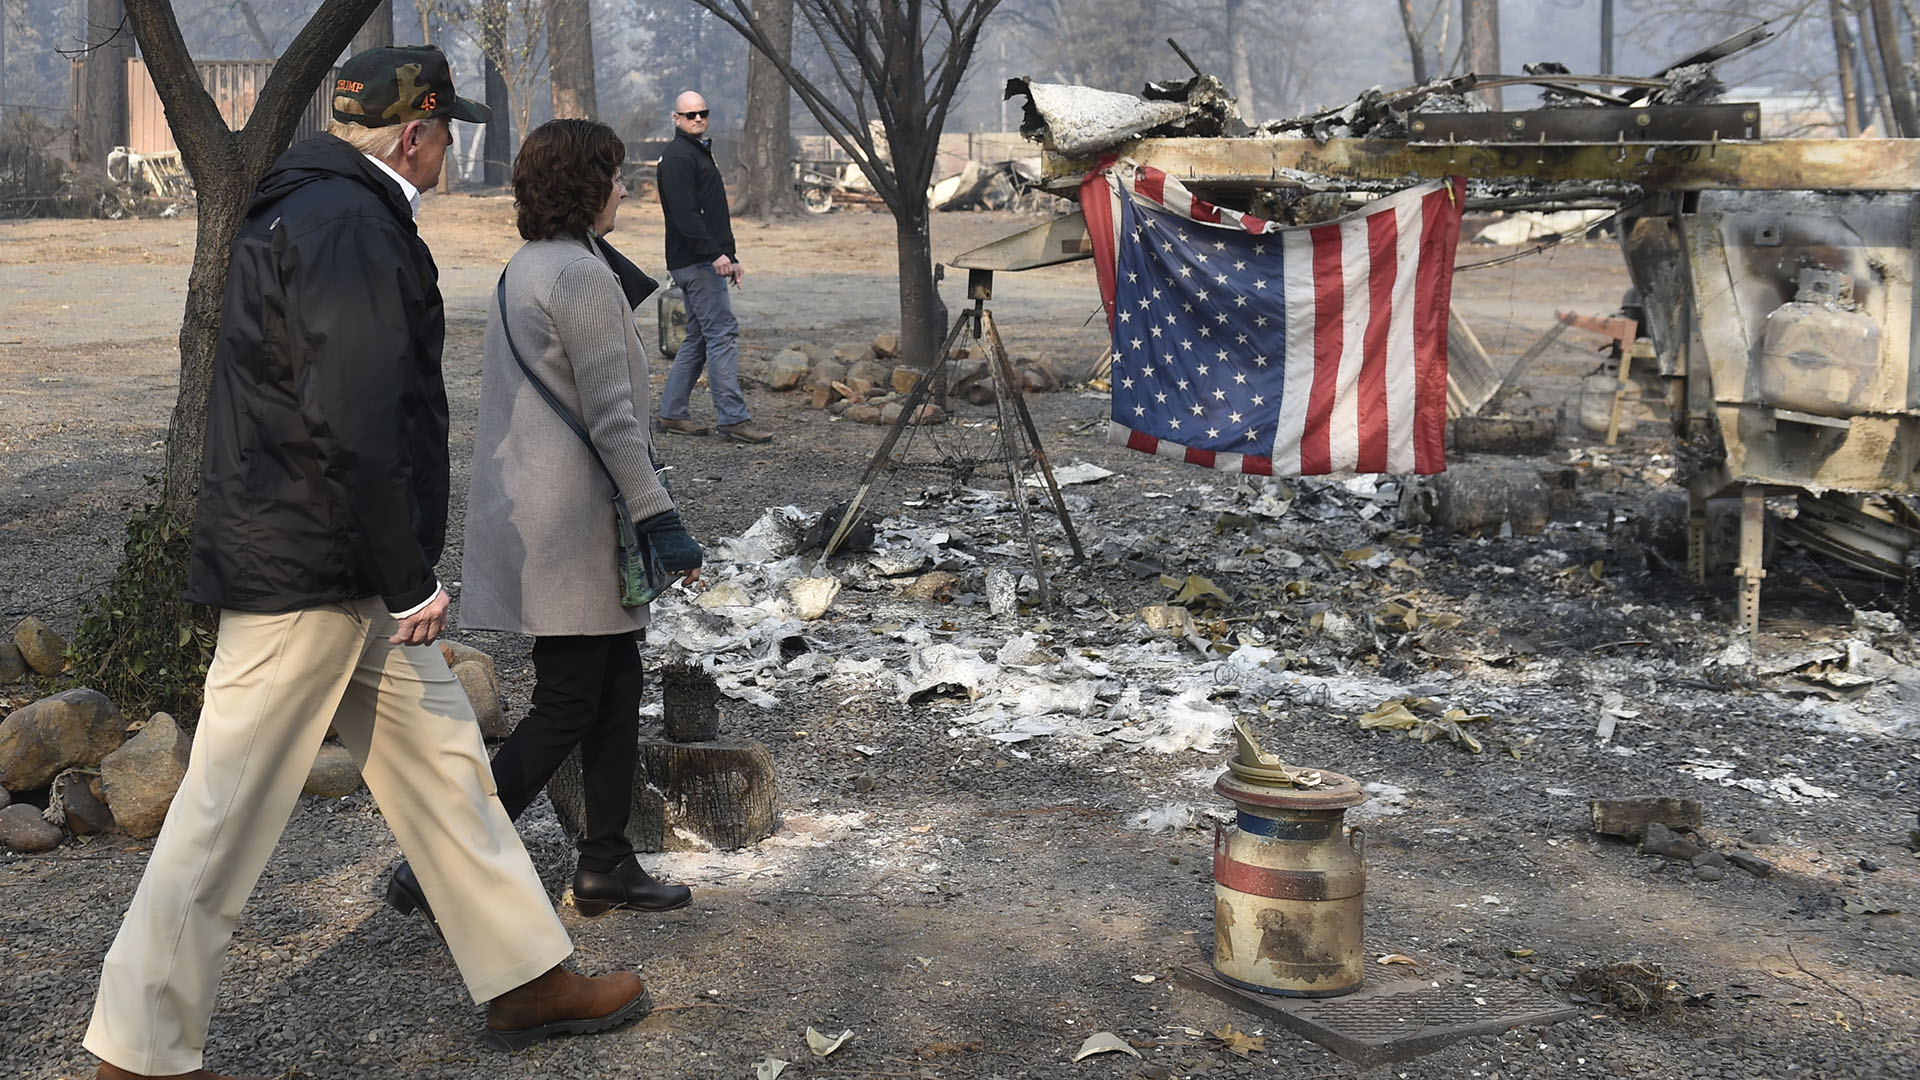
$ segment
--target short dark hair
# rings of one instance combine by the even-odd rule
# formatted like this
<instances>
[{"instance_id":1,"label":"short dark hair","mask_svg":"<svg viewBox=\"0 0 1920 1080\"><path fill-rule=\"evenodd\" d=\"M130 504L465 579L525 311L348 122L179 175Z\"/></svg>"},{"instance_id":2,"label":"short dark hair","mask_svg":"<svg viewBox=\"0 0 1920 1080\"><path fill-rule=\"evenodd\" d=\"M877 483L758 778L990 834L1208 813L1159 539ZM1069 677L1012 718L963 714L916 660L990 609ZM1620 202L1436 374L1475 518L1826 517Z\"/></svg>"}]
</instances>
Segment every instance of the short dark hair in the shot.
<instances>
[{"instance_id":1,"label":"short dark hair","mask_svg":"<svg viewBox=\"0 0 1920 1080\"><path fill-rule=\"evenodd\" d=\"M552 120L537 127L525 140L514 163L512 180L516 204L518 233L526 240L546 240L563 233L585 237L611 193L613 178L624 161L625 147L610 126L590 119L568 118Z\"/></svg>"}]
</instances>

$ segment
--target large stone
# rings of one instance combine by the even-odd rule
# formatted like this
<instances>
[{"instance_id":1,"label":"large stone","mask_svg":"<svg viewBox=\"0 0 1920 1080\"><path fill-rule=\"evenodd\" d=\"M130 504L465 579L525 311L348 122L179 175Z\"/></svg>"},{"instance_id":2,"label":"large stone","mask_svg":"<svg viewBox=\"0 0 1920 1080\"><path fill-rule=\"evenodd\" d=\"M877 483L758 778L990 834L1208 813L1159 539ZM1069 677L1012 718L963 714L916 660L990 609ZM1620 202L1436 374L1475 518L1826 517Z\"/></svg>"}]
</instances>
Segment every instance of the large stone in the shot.
<instances>
[{"instance_id":1,"label":"large stone","mask_svg":"<svg viewBox=\"0 0 1920 1080\"><path fill-rule=\"evenodd\" d=\"M459 680L474 710L483 738L494 740L507 738L511 731L506 719L504 706L496 680L483 665L476 661L464 661L453 666L452 671Z\"/></svg>"},{"instance_id":2,"label":"large stone","mask_svg":"<svg viewBox=\"0 0 1920 1080\"><path fill-rule=\"evenodd\" d=\"M87 688L74 688L19 708L0 723L0 785L16 791L43 788L60 772L73 766L97 764L125 740L124 721L118 708L101 693Z\"/></svg>"},{"instance_id":3,"label":"large stone","mask_svg":"<svg viewBox=\"0 0 1920 1080\"><path fill-rule=\"evenodd\" d=\"M888 331L877 334L872 343L872 351L875 356L882 358L897 358L900 354L898 333L892 331Z\"/></svg>"},{"instance_id":4,"label":"large stone","mask_svg":"<svg viewBox=\"0 0 1920 1080\"><path fill-rule=\"evenodd\" d=\"M742 355L738 363L738 376L743 383L750 383L764 386L769 384L771 375L771 362L769 358L761 357L751 357Z\"/></svg>"},{"instance_id":5,"label":"large stone","mask_svg":"<svg viewBox=\"0 0 1920 1080\"><path fill-rule=\"evenodd\" d=\"M168 713L155 713L137 734L100 762L103 792L119 829L136 838L150 838L158 833L174 795L185 775L192 744Z\"/></svg>"},{"instance_id":6,"label":"large stone","mask_svg":"<svg viewBox=\"0 0 1920 1080\"><path fill-rule=\"evenodd\" d=\"M19 803L0 810L0 845L14 852L28 854L48 851L58 846L63 838L62 830L45 820L39 808L26 803Z\"/></svg>"},{"instance_id":7,"label":"large stone","mask_svg":"<svg viewBox=\"0 0 1920 1080\"><path fill-rule=\"evenodd\" d=\"M9 641L0 643L0 685L16 682L24 678L29 670L28 666L16 646Z\"/></svg>"},{"instance_id":8,"label":"large stone","mask_svg":"<svg viewBox=\"0 0 1920 1080\"><path fill-rule=\"evenodd\" d=\"M442 639L439 643L444 657L450 669L461 662L474 661L480 663L485 669L489 677L497 682L498 677L495 661L489 654L473 646L452 640Z\"/></svg>"},{"instance_id":9,"label":"large stone","mask_svg":"<svg viewBox=\"0 0 1920 1080\"><path fill-rule=\"evenodd\" d=\"M888 384L893 392L903 395L910 393L925 374L921 369L907 365L897 365L890 371Z\"/></svg>"},{"instance_id":10,"label":"large stone","mask_svg":"<svg viewBox=\"0 0 1920 1080\"><path fill-rule=\"evenodd\" d=\"M66 643L59 635L38 618L30 615L20 621L14 629L13 642L26 664L34 671L43 675L55 675L64 670Z\"/></svg>"},{"instance_id":11,"label":"large stone","mask_svg":"<svg viewBox=\"0 0 1920 1080\"><path fill-rule=\"evenodd\" d=\"M906 423L912 425L931 425L944 421L946 414L938 405L928 402L917 407L914 414ZM892 401L881 407L880 422L890 426L899 420L904 410L904 402Z\"/></svg>"},{"instance_id":12,"label":"large stone","mask_svg":"<svg viewBox=\"0 0 1920 1080\"><path fill-rule=\"evenodd\" d=\"M830 358L814 363L809 374L808 385L814 387L830 386L845 379L847 372L847 366Z\"/></svg>"},{"instance_id":13,"label":"large stone","mask_svg":"<svg viewBox=\"0 0 1920 1080\"><path fill-rule=\"evenodd\" d=\"M111 811L93 792L91 781L95 778L83 770L71 769L60 774L53 782L50 793L50 808L56 808L64 820L67 830L76 835L86 835L105 832L113 828L115 823Z\"/></svg>"},{"instance_id":14,"label":"large stone","mask_svg":"<svg viewBox=\"0 0 1920 1080\"><path fill-rule=\"evenodd\" d=\"M332 742L322 744L303 787L305 793L328 798L341 798L359 789L362 783L361 773L351 754L344 746Z\"/></svg>"},{"instance_id":15,"label":"large stone","mask_svg":"<svg viewBox=\"0 0 1920 1080\"><path fill-rule=\"evenodd\" d=\"M861 404L848 409L844 415L847 420L860 423L876 425L882 423L882 410L879 406L868 404Z\"/></svg>"},{"instance_id":16,"label":"large stone","mask_svg":"<svg viewBox=\"0 0 1920 1080\"><path fill-rule=\"evenodd\" d=\"M1589 800L1593 830L1600 834L1636 840L1641 839L1649 823L1657 822L1672 829L1700 829L1703 823L1702 804L1698 800L1678 797L1641 796L1629 798Z\"/></svg>"},{"instance_id":17,"label":"large stone","mask_svg":"<svg viewBox=\"0 0 1920 1080\"><path fill-rule=\"evenodd\" d=\"M798 350L806 354L812 363L817 364L832 359L832 350L827 347L811 341L800 340L790 343L789 348Z\"/></svg>"},{"instance_id":18,"label":"large stone","mask_svg":"<svg viewBox=\"0 0 1920 1080\"><path fill-rule=\"evenodd\" d=\"M891 376L892 367L870 359L862 359L848 364L846 381L851 385L854 380L860 380L871 386L879 386L887 384Z\"/></svg>"},{"instance_id":19,"label":"large stone","mask_svg":"<svg viewBox=\"0 0 1920 1080\"><path fill-rule=\"evenodd\" d=\"M870 343L864 342L843 342L834 346L831 353L833 359L851 366L863 362L872 362L875 354Z\"/></svg>"},{"instance_id":20,"label":"large stone","mask_svg":"<svg viewBox=\"0 0 1920 1080\"><path fill-rule=\"evenodd\" d=\"M0 809L7 807L12 801L10 792L5 787L0 787Z\"/></svg>"},{"instance_id":21,"label":"large stone","mask_svg":"<svg viewBox=\"0 0 1920 1080\"><path fill-rule=\"evenodd\" d=\"M772 390L783 391L799 388L807 379L810 369L810 364L805 354L794 350L786 350L773 357L769 365L767 384Z\"/></svg>"},{"instance_id":22,"label":"large stone","mask_svg":"<svg viewBox=\"0 0 1920 1080\"><path fill-rule=\"evenodd\" d=\"M1062 387L1062 381L1049 362L1042 357L1024 361L1020 368L1024 391L1031 393L1049 393L1057 391Z\"/></svg>"}]
</instances>

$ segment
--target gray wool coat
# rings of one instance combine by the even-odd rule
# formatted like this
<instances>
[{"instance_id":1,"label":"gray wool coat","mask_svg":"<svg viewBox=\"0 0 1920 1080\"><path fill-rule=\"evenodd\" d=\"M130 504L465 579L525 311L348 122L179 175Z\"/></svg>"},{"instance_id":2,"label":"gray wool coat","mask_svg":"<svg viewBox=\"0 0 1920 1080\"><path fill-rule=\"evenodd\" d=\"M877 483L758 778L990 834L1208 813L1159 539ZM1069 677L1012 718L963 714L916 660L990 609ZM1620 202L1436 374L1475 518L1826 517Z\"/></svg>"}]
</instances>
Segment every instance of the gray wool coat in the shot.
<instances>
[{"instance_id":1,"label":"gray wool coat","mask_svg":"<svg viewBox=\"0 0 1920 1080\"><path fill-rule=\"evenodd\" d=\"M527 380L509 350L499 304L490 304L466 525L459 619L464 628L546 636L623 634L648 625L649 611L620 606L612 485L583 444ZM674 507L650 464L648 360L613 269L582 239L558 238L526 243L506 266L505 321L522 358L588 432L638 522Z\"/></svg>"}]
</instances>

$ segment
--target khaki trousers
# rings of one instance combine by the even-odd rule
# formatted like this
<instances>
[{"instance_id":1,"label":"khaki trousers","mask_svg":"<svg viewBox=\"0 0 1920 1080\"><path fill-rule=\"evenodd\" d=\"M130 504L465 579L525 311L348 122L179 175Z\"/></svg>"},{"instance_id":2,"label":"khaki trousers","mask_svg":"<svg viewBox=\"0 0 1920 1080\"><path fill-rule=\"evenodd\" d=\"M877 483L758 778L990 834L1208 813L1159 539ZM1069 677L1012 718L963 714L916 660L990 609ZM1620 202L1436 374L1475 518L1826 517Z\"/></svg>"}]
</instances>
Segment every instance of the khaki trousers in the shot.
<instances>
[{"instance_id":1,"label":"khaki trousers","mask_svg":"<svg viewBox=\"0 0 1920 1080\"><path fill-rule=\"evenodd\" d=\"M378 598L270 615L224 611L185 781L173 801L127 915L106 959L84 1048L114 1065L140 1074L174 1074L199 1069L221 967L240 912L283 831L330 723L354 758L431 903L468 990L478 1003L490 1000L560 964L573 947L495 791L488 758L470 705L437 646L405 647L387 643L397 626Z\"/></svg>"}]
</instances>

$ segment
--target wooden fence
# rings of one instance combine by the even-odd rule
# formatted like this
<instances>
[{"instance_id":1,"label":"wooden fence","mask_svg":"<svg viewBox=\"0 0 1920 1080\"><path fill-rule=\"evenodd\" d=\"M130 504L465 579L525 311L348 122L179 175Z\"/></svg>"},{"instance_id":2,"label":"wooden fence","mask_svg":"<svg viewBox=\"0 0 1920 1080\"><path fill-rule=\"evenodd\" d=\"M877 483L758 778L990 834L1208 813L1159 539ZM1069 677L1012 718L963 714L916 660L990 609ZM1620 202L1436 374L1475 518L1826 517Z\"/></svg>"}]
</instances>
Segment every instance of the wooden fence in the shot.
<instances>
[{"instance_id":1,"label":"wooden fence","mask_svg":"<svg viewBox=\"0 0 1920 1080\"><path fill-rule=\"evenodd\" d=\"M245 125L275 63L271 60L240 60L236 61L199 61L195 64L203 82L229 127L236 130ZM144 155L177 149L159 97L142 59L128 59L129 136L126 145L135 152ZM331 115L330 87L334 76L332 69L319 81L291 139L296 142L322 131ZM76 119L83 110L85 67L77 60L72 67L72 105Z\"/></svg>"}]
</instances>

